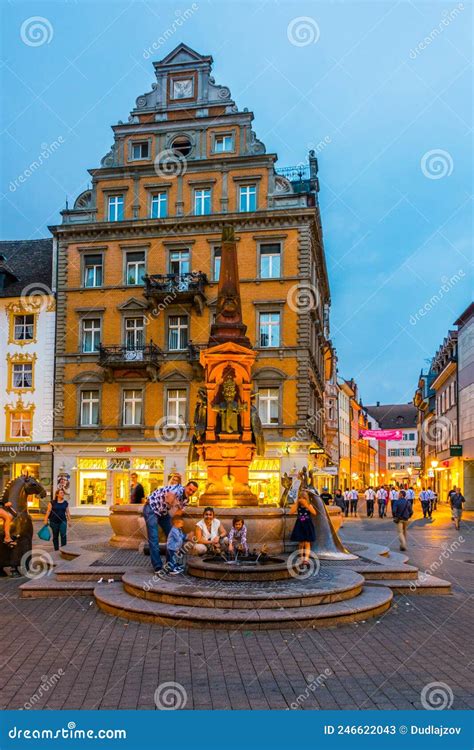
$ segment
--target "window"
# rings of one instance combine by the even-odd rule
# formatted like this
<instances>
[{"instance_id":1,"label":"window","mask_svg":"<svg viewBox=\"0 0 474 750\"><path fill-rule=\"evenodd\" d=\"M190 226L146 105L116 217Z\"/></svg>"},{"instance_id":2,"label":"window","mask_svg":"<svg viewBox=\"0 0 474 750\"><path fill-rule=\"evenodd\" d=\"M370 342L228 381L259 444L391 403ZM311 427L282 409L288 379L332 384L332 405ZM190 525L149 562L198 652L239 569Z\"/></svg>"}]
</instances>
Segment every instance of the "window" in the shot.
<instances>
[{"instance_id":1,"label":"window","mask_svg":"<svg viewBox=\"0 0 474 750\"><path fill-rule=\"evenodd\" d=\"M149 143L146 141L142 142L137 142L132 144L132 159L134 160L149 159Z\"/></svg>"},{"instance_id":2,"label":"window","mask_svg":"<svg viewBox=\"0 0 474 750\"><path fill-rule=\"evenodd\" d=\"M256 187L257 186L253 185L240 186L240 197L239 210L242 212L256 211Z\"/></svg>"},{"instance_id":3,"label":"window","mask_svg":"<svg viewBox=\"0 0 474 750\"><path fill-rule=\"evenodd\" d=\"M169 258L169 269L171 274L179 275L188 274L190 270L190 256L188 250L179 250L175 251L171 251Z\"/></svg>"},{"instance_id":4,"label":"window","mask_svg":"<svg viewBox=\"0 0 474 750\"><path fill-rule=\"evenodd\" d=\"M81 426L97 426L99 423L99 391L95 390L81 391L80 422Z\"/></svg>"},{"instance_id":5,"label":"window","mask_svg":"<svg viewBox=\"0 0 474 750\"><path fill-rule=\"evenodd\" d=\"M218 281L219 279L221 263L221 248L215 248L213 256L213 280Z\"/></svg>"},{"instance_id":6,"label":"window","mask_svg":"<svg viewBox=\"0 0 474 750\"><path fill-rule=\"evenodd\" d=\"M14 339L17 341L31 341L34 337L34 315L30 314L23 315L14 315Z\"/></svg>"},{"instance_id":7,"label":"window","mask_svg":"<svg viewBox=\"0 0 474 750\"><path fill-rule=\"evenodd\" d=\"M33 367L32 363L13 364L13 389L30 389L33 385Z\"/></svg>"},{"instance_id":8,"label":"window","mask_svg":"<svg viewBox=\"0 0 474 750\"><path fill-rule=\"evenodd\" d=\"M188 340L188 316L170 316L168 324L169 331L168 332L168 346L169 350L182 350L187 348Z\"/></svg>"},{"instance_id":9,"label":"window","mask_svg":"<svg viewBox=\"0 0 474 750\"><path fill-rule=\"evenodd\" d=\"M179 136L173 140L171 148L175 155L179 157L185 157L191 153L192 147L191 141L188 137L184 136ZM170 174L176 169L176 164L172 165L170 162L169 167ZM166 168L164 170L166 173Z\"/></svg>"},{"instance_id":10,"label":"window","mask_svg":"<svg viewBox=\"0 0 474 750\"><path fill-rule=\"evenodd\" d=\"M169 389L167 392L167 425L185 425L185 419L187 399L187 393L185 389Z\"/></svg>"},{"instance_id":11,"label":"window","mask_svg":"<svg viewBox=\"0 0 474 750\"><path fill-rule=\"evenodd\" d=\"M233 152L233 136L229 134L223 135L215 135L214 140L214 152L218 153Z\"/></svg>"},{"instance_id":12,"label":"window","mask_svg":"<svg viewBox=\"0 0 474 750\"><path fill-rule=\"evenodd\" d=\"M260 324L259 333L260 347L275 347L280 345L280 312L273 312L271 313L260 313Z\"/></svg>"},{"instance_id":13,"label":"window","mask_svg":"<svg viewBox=\"0 0 474 750\"><path fill-rule=\"evenodd\" d=\"M280 266L281 248L279 244L262 244L260 247L260 278L280 278Z\"/></svg>"},{"instance_id":14,"label":"window","mask_svg":"<svg viewBox=\"0 0 474 750\"><path fill-rule=\"evenodd\" d=\"M156 193L151 196L151 205L150 218L156 219L159 218L166 218L167 214L167 193L164 191Z\"/></svg>"},{"instance_id":15,"label":"window","mask_svg":"<svg viewBox=\"0 0 474 750\"><path fill-rule=\"evenodd\" d=\"M144 343L144 321L143 317L138 317L134 318L125 318L125 343L127 350L134 352L137 350L143 349Z\"/></svg>"},{"instance_id":16,"label":"window","mask_svg":"<svg viewBox=\"0 0 474 750\"><path fill-rule=\"evenodd\" d=\"M84 258L84 287L98 287L102 286L103 280L103 257L100 255L86 255Z\"/></svg>"},{"instance_id":17,"label":"window","mask_svg":"<svg viewBox=\"0 0 474 750\"><path fill-rule=\"evenodd\" d=\"M279 420L279 388L259 388L258 393L258 407L260 419L264 425L269 425L278 424Z\"/></svg>"},{"instance_id":18,"label":"window","mask_svg":"<svg viewBox=\"0 0 474 750\"><path fill-rule=\"evenodd\" d=\"M128 252L126 255L126 285L140 285L144 283L145 269L145 252Z\"/></svg>"},{"instance_id":19,"label":"window","mask_svg":"<svg viewBox=\"0 0 474 750\"><path fill-rule=\"evenodd\" d=\"M141 390L131 389L126 389L123 393L123 424L126 426L138 426L142 424L142 410L143 394Z\"/></svg>"},{"instance_id":20,"label":"window","mask_svg":"<svg viewBox=\"0 0 474 750\"><path fill-rule=\"evenodd\" d=\"M122 221L124 217L123 215L124 209L124 200L123 195L114 195L108 197L108 221L113 222L118 221Z\"/></svg>"},{"instance_id":21,"label":"window","mask_svg":"<svg viewBox=\"0 0 474 750\"><path fill-rule=\"evenodd\" d=\"M101 327L99 319L84 319L82 323L82 353L93 353L99 351Z\"/></svg>"},{"instance_id":22,"label":"window","mask_svg":"<svg viewBox=\"0 0 474 750\"><path fill-rule=\"evenodd\" d=\"M10 435L12 439L31 438L32 434L32 415L30 411L12 411L10 414Z\"/></svg>"},{"instance_id":23,"label":"window","mask_svg":"<svg viewBox=\"0 0 474 750\"><path fill-rule=\"evenodd\" d=\"M196 189L194 193L194 215L209 215L211 212L211 189L205 188L207 189Z\"/></svg>"}]
</instances>

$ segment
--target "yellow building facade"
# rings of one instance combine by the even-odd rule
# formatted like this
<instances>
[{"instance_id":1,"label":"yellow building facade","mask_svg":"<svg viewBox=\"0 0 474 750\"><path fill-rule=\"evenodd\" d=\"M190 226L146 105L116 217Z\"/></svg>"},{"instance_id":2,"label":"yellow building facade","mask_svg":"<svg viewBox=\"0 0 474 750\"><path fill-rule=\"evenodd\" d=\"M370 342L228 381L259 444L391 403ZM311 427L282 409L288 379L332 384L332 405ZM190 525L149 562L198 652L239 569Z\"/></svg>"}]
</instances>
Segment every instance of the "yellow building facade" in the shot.
<instances>
[{"instance_id":1,"label":"yellow building facade","mask_svg":"<svg viewBox=\"0 0 474 750\"><path fill-rule=\"evenodd\" d=\"M63 212L63 223L51 228L58 247L56 400L65 406L55 418L55 473L68 476L73 513L105 513L110 504L128 502L131 472L136 471L147 493L167 479L171 471L199 478L204 489L206 476L205 466L187 465L187 452L197 394L203 380L198 351L207 343L216 305L222 226L233 225L237 239L243 316L249 338L258 354L253 374L257 402L266 437L266 455L251 465L250 483L262 503L278 502L281 475L314 462L315 447L324 446L325 351L329 309L329 294L317 197L317 161L311 153L307 166L277 171L276 154L268 153L252 129L253 113L238 109L227 87L216 85L211 75L212 60L181 44L155 67L156 82L150 92L139 97L127 123L113 125L114 144L97 169L90 170L93 185Z\"/></svg>"}]
</instances>

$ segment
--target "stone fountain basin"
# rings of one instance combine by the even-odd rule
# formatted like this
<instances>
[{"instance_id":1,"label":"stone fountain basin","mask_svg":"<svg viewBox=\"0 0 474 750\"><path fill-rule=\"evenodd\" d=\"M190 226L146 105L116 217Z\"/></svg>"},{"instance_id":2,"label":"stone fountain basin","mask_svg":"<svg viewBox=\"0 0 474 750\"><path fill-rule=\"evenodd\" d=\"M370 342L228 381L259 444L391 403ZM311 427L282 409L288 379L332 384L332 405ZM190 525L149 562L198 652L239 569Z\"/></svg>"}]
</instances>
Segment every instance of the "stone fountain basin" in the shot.
<instances>
[{"instance_id":1,"label":"stone fountain basin","mask_svg":"<svg viewBox=\"0 0 474 750\"><path fill-rule=\"evenodd\" d=\"M223 507L215 507L216 517L220 519L227 531L231 528L233 517L239 516L244 518L247 526L248 534L248 542L251 549L261 550L262 546L266 544L266 549L269 554L277 554L284 551L285 545L289 546L289 539L295 520L295 515L289 515L287 509L267 505L265 506L233 508ZM110 540L112 546L125 549L138 549L147 538L145 521L142 514L144 506L133 504L111 505L109 518L112 529L114 533ZM196 523L202 518L203 508L196 506L188 507L184 515L184 531L188 533L194 530ZM327 510L336 533L342 524L342 515L340 509L335 506L327 506ZM160 529L160 539L163 543L165 539Z\"/></svg>"}]
</instances>

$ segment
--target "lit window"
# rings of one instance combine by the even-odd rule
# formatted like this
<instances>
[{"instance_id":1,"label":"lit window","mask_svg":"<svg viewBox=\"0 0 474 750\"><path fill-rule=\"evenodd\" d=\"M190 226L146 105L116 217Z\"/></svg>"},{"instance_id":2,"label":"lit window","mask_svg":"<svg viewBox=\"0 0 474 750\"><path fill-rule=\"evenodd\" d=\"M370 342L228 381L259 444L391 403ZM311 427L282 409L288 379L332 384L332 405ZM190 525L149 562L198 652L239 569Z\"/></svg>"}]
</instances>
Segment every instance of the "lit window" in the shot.
<instances>
[{"instance_id":1,"label":"lit window","mask_svg":"<svg viewBox=\"0 0 474 750\"><path fill-rule=\"evenodd\" d=\"M32 417L31 412L27 411L23 412L19 411L13 411L10 415L10 434L12 438L20 439L23 438L30 438L32 434Z\"/></svg>"},{"instance_id":2,"label":"lit window","mask_svg":"<svg viewBox=\"0 0 474 750\"><path fill-rule=\"evenodd\" d=\"M142 409L143 395L141 390L127 389L123 393L123 424L127 426L138 426L142 424Z\"/></svg>"},{"instance_id":3,"label":"lit window","mask_svg":"<svg viewBox=\"0 0 474 750\"><path fill-rule=\"evenodd\" d=\"M194 211L195 215L209 215L211 212L211 189L199 189L194 191Z\"/></svg>"},{"instance_id":4,"label":"lit window","mask_svg":"<svg viewBox=\"0 0 474 750\"><path fill-rule=\"evenodd\" d=\"M226 134L228 135L216 135L214 139L214 152L218 153L233 152L233 139L232 135Z\"/></svg>"},{"instance_id":5,"label":"lit window","mask_svg":"<svg viewBox=\"0 0 474 750\"><path fill-rule=\"evenodd\" d=\"M14 315L14 339L17 341L28 341L33 340L34 334L34 315L30 314L25 315Z\"/></svg>"},{"instance_id":6,"label":"lit window","mask_svg":"<svg viewBox=\"0 0 474 750\"><path fill-rule=\"evenodd\" d=\"M260 419L264 425L269 425L278 424L279 420L279 388L260 388L258 391L258 406Z\"/></svg>"},{"instance_id":7,"label":"lit window","mask_svg":"<svg viewBox=\"0 0 474 750\"><path fill-rule=\"evenodd\" d=\"M33 382L33 365L30 363L13 364L13 389L28 389L32 388Z\"/></svg>"},{"instance_id":8,"label":"lit window","mask_svg":"<svg viewBox=\"0 0 474 750\"><path fill-rule=\"evenodd\" d=\"M213 265L213 279L216 281L219 281L221 262L221 248L214 248Z\"/></svg>"},{"instance_id":9,"label":"lit window","mask_svg":"<svg viewBox=\"0 0 474 750\"><path fill-rule=\"evenodd\" d=\"M130 252L126 254L126 281L127 285L140 285L144 283L145 269L145 252Z\"/></svg>"},{"instance_id":10,"label":"lit window","mask_svg":"<svg viewBox=\"0 0 474 750\"><path fill-rule=\"evenodd\" d=\"M132 159L134 160L149 159L149 143L145 141L146 142L138 142L132 144Z\"/></svg>"},{"instance_id":11,"label":"lit window","mask_svg":"<svg viewBox=\"0 0 474 750\"><path fill-rule=\"evenodd\" d=\"M168 326L169 326L168 337L168 346L169 350L183 350L187 348L188 342L188 320L187 316L170 316Z\"/></svg>"},{"instance_id":12,"label":"lit window","mask_svg":"<svg viewBox=\"0 0 474 750\"><path fill-rule=\"evenodd\" d=\"M84 287L98 287L102 286L103 280L103 260L102 255L86 255L84 258Z\"/></svg>"},{"instance_id":13,"label":"lit window","mask_svg":"<svg viewBox=\"0 0 474 750\"><path fill-rule=\"evenodd\" d=\"M93 353L99 351L100 339L100 319L84 319L82 325L82 349L83 353Z\"/></svg>"},{"instance_id":14,"label":"lit window","mask_svg":"<svg viewBox=\"0 0 474 750\"><path fill-rule=\"evenodd\" d=\"M280 345L280 312L275 312L273 313L260 313L260 330L259 332L260 347L275 347Z\"/></svg>"},{"instance_id":15,"label":"lit window","mask_svg":"<svg viewBox=\"0 0 474 750\"><path fill-rule=\"evenodd\" d=\"M108 198L108 221L112 222L119 221L123 221L124 202L123 195L113 195Z\"/></svg>"},{"instance_id":16,"label":"lit window","mask_svg":"<svg viewBox=\"0 0 474 750\"><path fill-rule=\"evenodd\" d=\"M81 401L80 422L81 426L97 426L99 423L99 391L95 390L81 391Z\"/></svg>"},{"instance_id":17,"label":"lit window","mask_svg":"<svg viewBox=\"0 0 474 750\"><path fill-rule=\"evenodd\" d=\"M260 246L260 278L280 278L280 266L281 248L279 244L265 244Z\"/></svg>"},{"instance_id":18,"label":"lit window","mask_svg":"<svg viewBox=\"0 0 474 750\"><path fill-rule=\"evenodd\" d=\"M151 207L150 218L155 219L162 218L166 218L167 214L167 193L163 191L152 195L151 202Z\"/></svg>"},{"instance_id":19,"label":"lit window","mask_svg":"<svg viewBox=\"0 0 474 750\"><path fill-rule=\"evenodd\" d=\"M240 197L239 210L242 212L248 212L256 210L256 187L257 186L253 185L240 186Z\"/></svg>"},{"instance_id":20,"label":"lit window","mask_svg":"<svg viewBox=\"0 0 474 750\"><path fill-rule=\"evenodd\" d=\"M185 425L185 419L187 399L187 393L185 389L169 389L167 392L167 425Z\"/></svg>"}]
</instances>

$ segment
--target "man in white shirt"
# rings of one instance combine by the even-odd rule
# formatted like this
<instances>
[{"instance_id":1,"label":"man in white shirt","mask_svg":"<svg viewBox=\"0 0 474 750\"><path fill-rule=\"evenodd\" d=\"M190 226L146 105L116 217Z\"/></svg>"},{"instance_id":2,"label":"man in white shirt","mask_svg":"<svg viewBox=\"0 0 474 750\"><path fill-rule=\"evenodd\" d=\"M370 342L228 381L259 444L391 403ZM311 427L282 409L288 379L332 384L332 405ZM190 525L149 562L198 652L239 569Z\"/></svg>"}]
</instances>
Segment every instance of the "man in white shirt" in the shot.
<instances>
[{"instance_id":1,"label":"man in white shirt","mask_svg":"<svg viewBox=\"0 0 474 750\"><path fill-rule=\"evenodd\" d=\"M399 493L393 485L390 488L389 494L389 498L391 506L392 516L393 518L393 505L394 501L399 499Z\"/></svg>"},{"instance_id":2,"label":"man in white shirt","mask_svg":"<svg viewBox=\"0 0 474 750\"><path fill-rule=\"evenodd\" d=\"M387 490L382 486L377 490L376 495L377 500L378 504L378 512L380 518L384 518L386 514L386 505L388 494Z\"/></svg>"},{"instance_id":3,"label":"man in white shirt","mask_svg":"<svg viewBox=\"0 0 474 750\"><path fill-rule=\"evenodd\" d=\"M419 498L421 503L423 514L423 518L431 518L431 500L432 502L431 490L423 488L420 493Z\"/></svg>"},{"instance_id":4,"label":"man in white shirt","mask_svg":"<svg viewBox=\"0 0 474 750\"><path fill-rule=\"evenodd\" d=\"M357 490L353 487L350 492L350 513L351 517L353 515L357 516L357 507L359 496Z\"/></svg>"},{"instance_id":5,"label":"man in white shirt","mask_svg":"<svg viewBox=\"0 0 474 750\"><path fill-rule=\"evenodd\" d=\"M351 491L347 488L344 492L345 508L344 514L346 518L347 517L349 513Z\"/></svg>"},{"instance_id":6,"label":"man in white shirt","mask_svg":"<svg viewBox=\"0 0 474 750\"><path fill-rule=\"evenodd\" d=\"M367 517L373 517L374 510L375 490L370 486L363 495L365 495L367 512Z\"/></svg>"},{"instance_id":7,"label":"man in white shirt","mask_svg":"<svg viewBox=\"0 0 474 750\"><path fill-rule=\"evenodd\" d=\"M407 500L413 501L415 498L415 493L413 487L410 486L406 491L405 496Z\"/></svg>"}]
</instances>

